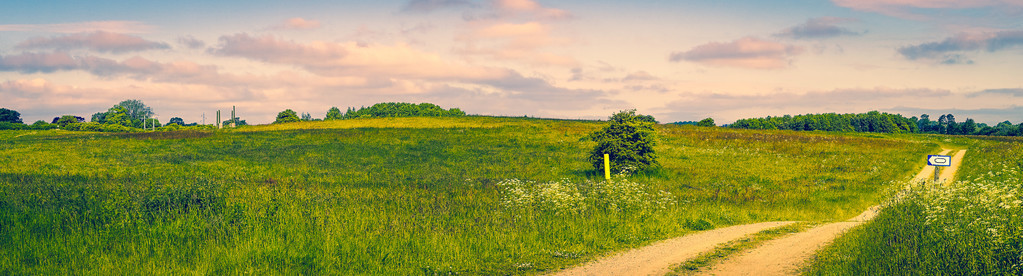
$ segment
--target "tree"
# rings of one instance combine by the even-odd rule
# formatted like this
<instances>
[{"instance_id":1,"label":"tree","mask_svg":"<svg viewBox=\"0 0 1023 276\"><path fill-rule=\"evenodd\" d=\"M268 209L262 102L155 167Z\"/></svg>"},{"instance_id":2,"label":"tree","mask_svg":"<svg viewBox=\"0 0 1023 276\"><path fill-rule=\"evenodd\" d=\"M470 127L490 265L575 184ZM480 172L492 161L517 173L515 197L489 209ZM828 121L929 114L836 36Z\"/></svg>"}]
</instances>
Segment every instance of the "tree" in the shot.
<instances>
[{"instance_id":1,"label":"tree","mask_svg":"<svg viewBox=\"0 0 1023 276\"><path fill-rule=\"evenodd\" d=\"M588 159L598 171L604 170L603 155L608 153L612 170L618 172L628 172L634 170L644 170L657 165L656 156L653 148L657 142L656 133L653 128L654 123L644 120L631 109L613 114L610 118L609 124L602 129L589 134L590 139L597 142Z\"/></svg>"},{"instance_id":2,"label":"tree","mask_svg":"<svg viewBox=\"0 0 1023 276\"><path fill-rule=\"evenodd\" d=\"M129 118L134 122L141 122L145 119L153 115L152 108L147 106L140 100L133 99L129 99L118 103L119 106L124 107Z\"/></svg>"},{"instance_id":3,"label":"tree","mask_svg":"<svg viewBox=\"0 0 1023 276\"><path fill-rule=\"evenodd\" d=\"M20 116L21 114L17 111L5 108L0 108L0 122L7 122L12 123L23 124L23 122Z\"/></svg>"},{"instance_id":4,"label":"tree","mask_svg":"<svg viewBox=\"0 0 1023 276\"><path fill-rule=\"evenodd\" d=\"M304 121L313 121L311 114L303 112L301 116L301 120Z\"/></svg>"},{"instance_id":5,"label":"tree","mask_svg":"<svg viewBox=\"0 0 1023 276\"><path fill-rule=\"evenodd\" d=\"M32 129L41 130L45 130L57 128L57 125L51 124L43 120L38 120L32 124L31 127Z\"/></svg>"},{"instance_id":6,"label":"tree","mask_svg":"<svg viewBox=\"0 0 1023 276\"><path fill-rule=\"evenodd\" d=\"M241 120L240 117L234 117L234 120L230 119L224 120L222 123L223 126L228 126L231 124L229 123L235 122L236 124L236 126L242 126L247 125L247 122L245 120Z\"/></svg>"},{"instance_id":7,"label":"tree","mask_svg":"<svg viewBox=\"0 0 1023 276\"><path fill-rule=\"evenodd\" d=\"M653 116L649 115L637 115L637 119L641 121L648 122L655 124L659 123L658 122Z\"/></svg>"},{"instance_id":8,"label":"tree","mask_svg":"<svg viewBox=\"0 0 1023 276\"><path fill-rule=\"evenodd\" d=\"M119 105L115 105L109 109L105 116L105 124L111 124L120 125L128 127L132 127L134 124L131 119L128 113L127 109Z\"/></svg>"},{"instance_id":9,"label":"tree","mask_svg":"<svg viewBox=\"0 0 1023 276\"><path fill-rule=\"evenodd\" d=\"M969 118L968 119L963 122L964 123L959 124L959 129L958 133L961 135L974 135L977 130L977 125L973 119Z\"/></svg>"},{"instance_id":10,"label":"tree","mask_svg":"<svg viewBox=\"0 0 1023 276\"><path fill-rule=\"evenodd\" d=\"M283 123L296 122L301 121L296 113L296 112L290 109L286 109L278 114L276 119L274 123Z\"/></svg>"},{"instance_id":11,"label":"tree","mask_svg":"<svg viewBox=\"0 0 1023 276\"><path fill-rule=\"evenodd\" d=\"M106 122L106 118L105 118L107 114L106 112L98 112L94 114L93 114L90 121L93 122L100 123L102 124Z\"/></svg>"},{"instance_id":12,"label":"tree","mask_svg":"<svg viewBox=\"0 0 1023 276\"><path fill-rule=\"evenodd\" d=\"M704 127L712 127L717 126L712 118L705 118L697 123L697 126Z\"/></svg>"},{"instance_id":13,"label":"tree","mask_svg":"<svg viewBox=\"0 0 1023 276\"><path fill-rule=\"evenodd\" d=\"M185 124L182 118L178 117L173 117L168 120L167 125L173 124L177 124L181 126L184 126Z\"/></svg>"},{"instance_id":14,"label":"tree","mask_svg":"<svg viewBox=\"0 0 1023 276\"><path fill-rule=\"evenodd\" d=\"M342 115L338 107L333 107L331 108L330 108L326 115L324 120L337 120L342 119Z\"/></svg>"},{"instance_id":15,"label":"tree","mask_svg":"<svg viewBox=\"0 0 1023 276\"><path fill-rule=\"evenodd\" d=\"M78 117L77 117L73 115L63 115L57 120L55 124L59 125L59 127L63 128L72 123L79 123Z\"/></svg>"}]
</instances>

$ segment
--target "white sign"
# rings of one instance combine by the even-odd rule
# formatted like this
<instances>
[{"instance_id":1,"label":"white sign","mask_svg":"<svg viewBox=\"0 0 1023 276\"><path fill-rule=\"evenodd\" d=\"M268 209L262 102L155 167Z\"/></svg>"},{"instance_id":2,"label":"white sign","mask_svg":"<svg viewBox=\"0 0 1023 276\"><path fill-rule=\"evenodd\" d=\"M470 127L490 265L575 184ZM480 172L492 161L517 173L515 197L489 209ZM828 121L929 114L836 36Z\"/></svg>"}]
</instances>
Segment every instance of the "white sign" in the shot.
<instances>
[{"instance_id":1,"label":"white sign","mask_svg":"<svg viewBox=\"0 0 1023 276\"><path fill-rule=\"evenodd\" d=\"M950 166L951 164L951 156L945 155L928 155L928 165L931 166Z\"/></svg>"}]
</instances>

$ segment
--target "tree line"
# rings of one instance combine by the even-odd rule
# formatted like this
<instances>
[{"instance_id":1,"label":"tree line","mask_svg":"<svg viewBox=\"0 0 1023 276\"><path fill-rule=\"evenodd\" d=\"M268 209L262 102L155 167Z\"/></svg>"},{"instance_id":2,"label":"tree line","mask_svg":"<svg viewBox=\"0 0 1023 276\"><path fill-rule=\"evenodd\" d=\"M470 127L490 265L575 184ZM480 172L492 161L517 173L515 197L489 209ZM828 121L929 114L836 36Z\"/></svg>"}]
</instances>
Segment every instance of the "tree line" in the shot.
<instances>
[{"instance_id":1,"label":"tree line","mask_svg":"<svg viewBox=\"0 0 1023 276\"><path fill-rule=\"evenodd\" d=\"M889 133L925 133L955 135L974 135L1023 136L1023 123L1015 125L1008 121L1002 122L994 126L976 122L969 118L960 123L956 122L955 116L951 114L941 115L937 121L931 121L929 114L922 114L919 118L913 117L907 118L899 114L892 114L873 111L867 113L851 114L838 114L834 113L820 114L810 114L791 116L740 119L727 126L733 128L756 129L768 129L808 131L866 132Z\"/></svg>"},{"instance_id":2,"label":"tree line","mask_svg":"<svg viewBox=\"0 0 1023 276\"><path fill-rule=\"evenodd\" d=\"M41 119L28 126L23 123L19 112L4 108L0 108L0 130L7 129L27 129L36 130L59 129L77 131L115 132L127 132L140 131L144 129L149 129L165 131L187 128L205 129L212 128L212 126L203 126L196 123L187 124L179 117L172 117L167 125L162 125L157 118L151 118L154 114L151 108L140 100L130 99L119 102L105 111L97 112L91 116L90 121L86 121L84 117L72 115L64 115L56 117L49 123ZM244 120L240 120L240 124L244 124Z\"/></svg>"},{"instance_id":3,"label":"tree line","mask_svg":"<svg viewBox=\"0 0 1023 276\"><path fill-rule=\"evenodd\" d=\"M333 107L328 110L323 120L342 120L364 118L395 117L445 117L464 116L467 114L458 108L444 109L432 103L423 103L417 104L409 103L390 102L386 103L379 103L369 107L362 107L358 109L349 107L343 114L339 108ZM290 109L279 112L274 123L283 123L303 121L318 121L318 119L314 119L307 113L302 114L301 119L296 112Z\"/></svg>"}]
</instances>

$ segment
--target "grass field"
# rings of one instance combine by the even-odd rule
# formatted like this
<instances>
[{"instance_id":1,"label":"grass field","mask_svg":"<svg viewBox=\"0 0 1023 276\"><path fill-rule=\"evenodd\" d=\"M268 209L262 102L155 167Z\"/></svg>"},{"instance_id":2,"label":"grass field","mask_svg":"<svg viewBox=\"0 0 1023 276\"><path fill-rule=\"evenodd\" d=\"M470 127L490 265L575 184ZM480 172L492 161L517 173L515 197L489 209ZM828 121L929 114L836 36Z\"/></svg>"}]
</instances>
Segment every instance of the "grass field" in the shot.
<instances>
[{"instance_id":1,"label":"grass field","mask_svg":"<svg viewBox=\"0 0 1023 276\"><path fill-rule=\"evenodd\" d=\"M236 273L329 274L537 274L561 268L610 252L693 231L728 225L769 220L842 221L881 201L883 192L922 167L923 155L938 151L938 144L879 136L777 131L759 131L658 125L661 168L605 183L584 159L593 144L583 137L602 126L601 122L479 117L459 118L396 118L294 123L209 132L171 132L122 134L51 131L0 131L0 245L0 271L4 274L126 274Z\"/></svg>"},{"instance_id":2,"label":"grass field","mask_svg":"<svg viewBox=\"0 0 1023 276\"><path fill-rule=\"evenodd\" d=\"M956 138L954 142L968 150L955 182L945 185L928 184L916 186L891 200L875 220L851 231L823 251L807 273L816 275L1023 275L1023 169L1023 139L1009 138L976 139Z\"/></svg>"}]
</instances>

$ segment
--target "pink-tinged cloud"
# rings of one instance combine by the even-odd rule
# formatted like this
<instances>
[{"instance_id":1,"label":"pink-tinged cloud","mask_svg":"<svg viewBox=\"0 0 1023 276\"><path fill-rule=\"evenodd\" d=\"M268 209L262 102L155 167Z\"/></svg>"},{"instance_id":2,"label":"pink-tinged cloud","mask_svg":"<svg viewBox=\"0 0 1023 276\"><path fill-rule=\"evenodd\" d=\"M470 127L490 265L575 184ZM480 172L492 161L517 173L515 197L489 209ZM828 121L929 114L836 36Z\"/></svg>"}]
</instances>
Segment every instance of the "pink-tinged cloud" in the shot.
<instances>
[{"instance_id":1,"label":"pink-tinged cloud","mask_svg":"<svg viewBox=\"0 0 1023 276\"><path fill-rule=\"evenodd\" d=\"M684 52L673 52L668 59L673 62L686 61L715 66L724 66L757 69L776 69L788 67L793 57L802 53L804 48L751 37L747 37L726 43L714 42L700 45Z\"/></svg>"},{"instance_id":2,"label":"pink-tinged cloud","mask_svg":"<svg viewBox=\"0 0 1023 276\"><path fill-rule=\"evenodd\" d=\"M635 72L630 73L623 78L622 77L622 81L628 82L633 81L646 81L657 80L661 79L645 71L637 71Z\"/></svg>"},{"instance_id":3,"label":"pink-tinged cloud","mask_svg":"<svg viewBox=\"0 0 1023 276\"><path fill-rule=\"evenodd\" d=\"M783 30L774 36L796 39L815 39L835 37L840 36L859 35L859 33L837 25L846 23L857 22L858 20L850 18L826 17L810 18L805 23Z\"/></svg>"},{"instance_id":4,"label":"pink-tinged cloud","mask_svg":"<svg viewBox=\"0 0 1023 276\"><path fill-rule=\"evenodd\" d=\"M268 35L255 37L245 33L241 33L233 35L220 37L218 46L210 51L216 55L243 57L267 62L309 66L329 66L347 55L348 51L344 45L336 43L316 41L306 44L302 44Z\"/></svg>"},{"instance_id":5,"label":"pink-tinged cloud","mask_svg":"<svg viewBox=\"0 0 1023 276\"><path fill-rule=\"evenodd\" d=\"M458 36L456 40L466 43L464 47L455 51L465 56L482 56L497 60L517 62L538 66L552 66L575 67L579 65L577 60L569 56L550 52L546 48L569 45L573 43L572 39L557 36L552 33L550 24L536 21L521 23L510 23L500 22L479 24L469 33Z\"/></svg>"},{"instance_id":6,"label":"pink-tinged cloud","mask_svg":"<svg viewBox=\"0 0 1023 276\"><path fill-rule=\"evenodd\" d=\"M205 42L194 37L190 35L186 35L188 36L180 36L177 40L178 43L188 48L193 49L199 49L205 47Z\"/></svg>"},{"instance_id":7,"label":"pink-tinged cloud","mask_svg":"<svg viewBox=\"0 0 1023 276\"><path fill-rule=\"evenodd\" d=\"M874 12L891 16L916 19L922 17L915 13L912 9L975 9L980 8L1011 9L1019 11L1023 6L1023 1L1015 0L832 0L836 5L863 11Z\"/></svg>"},{"instance_id":8,"label":"pink-tinged cloud","mask_svg":"<svg viewBox=\"0 0 1023 276\"><path fill-rule=\"evenodd\" d=\"M55 52L53 53L24 53L17 55L0 56L0 71L13 71L25 73L50 72L76 69L79 65L78 61L67 53L63 52Z\"/></svg>"},{"instance_id":9,"label":"pink-tinged cloud","mask_svg":"<svg viewBox=\"0 0 1023 276\"><path fill-rule=\"evenodd\" d=\"M417 50L405 44L388 45L362 44L354 42L341 43L316 41L305 43L284 40L271 36L254 37L247 34L238 34L220 37L220 45L211 51L216 55L240 57L272 63L294 65L320 75L331 76L400 77L418 79L481 79L498 78L507 74L507 70L495 68L452 63L435 54Z\"/></svg>"},{"instance_id":10,"label":"pink-tinged cloud","mask_svg":"<svg viewBox=\"0 0 1023 276\"><path fill-rule=\"evenodd\" d=\"M1003 31L1005 32L987 33L965 33L956 35L937 42L931 42L899 48L898 52L906 58L910 60L935 60L945 64L972 64L973 62L961 54L967 52L984 50L992 52L1015 48L1020 48L1023 44L1023 31Z\"/></svg>"},{"instance_id":11,"label":"pink-tinged cloud","mask_svg":"<svg viewBox=\"0 0 1023 276\"><path fill-rule=\"evenodd\" d=\"M498 12L512 15L519 14L527 14L540 19L565 19L573 17L570 13L564 10L544 7L535 1L531 0L493 0L493 6Z\"/></svg>"},{"instance_id":12,"label":"pink-tinged cloud","mask_svg":"<svg viewBox=\"0 0 1023 276\"><path fill-rule=\"evenodd\" d=\"M103 78L128 77L132 79L159 82L199 84L217 86L242 86L259 87L277 85L289 85L294 84L284 79L277 79L265 76L252 76L225 74L219 72L219 68L211 65L202 65L189 61L176 61L165 63L150 60L137 56L120 61L91 55L73 56L63 52L52 53L25 53L18 55L0 56L0 71L8 71L26 73L65 71L83 71Z\"/></svg>"},{"instance_id":13,"label":"pink-tinged cloud","mask_svg":"<svg viewBox=\"0 0 1023 276\"><path fill-rule=\"evenodd\" d=\"M299 17L294 17L296 18L291 18L285 21L281 27L286 29L303 30L316 29L321 27L321 23L319 21L306 19Z\"/></svg>"},{"instance_id":14,"label":"pink-tinged cloud","mask_svg":"<svg viewBox=\"0 0 1023 276\"><path fill-rule=\"evenodd\" d=\"M146 40L136 36L100 31L96 31L98 32L73 34L47 38L41 37L34 38L18 43L15 47L19 49L54 49L63 51L79 49L86 49L98 52L113 53L118 53L158 49L166 49L170 47L165 43Z\"/></svg>"},{"instance_id":15,"label":"pink-tinged cloud","mask_svg":"<svg viewBox=\"0 0 1023 276\"><path fill-rule=\"evenodd\" d=\"M147 33L154 29L152 26L136 21L90 21L88 22L60 23L61 24L16 24L0 25L0 31L37 32L64 33L78 33L95 32L99 31L117 33L130 33L134 34L141 33Z\"/></svg>"}]
</instances>

